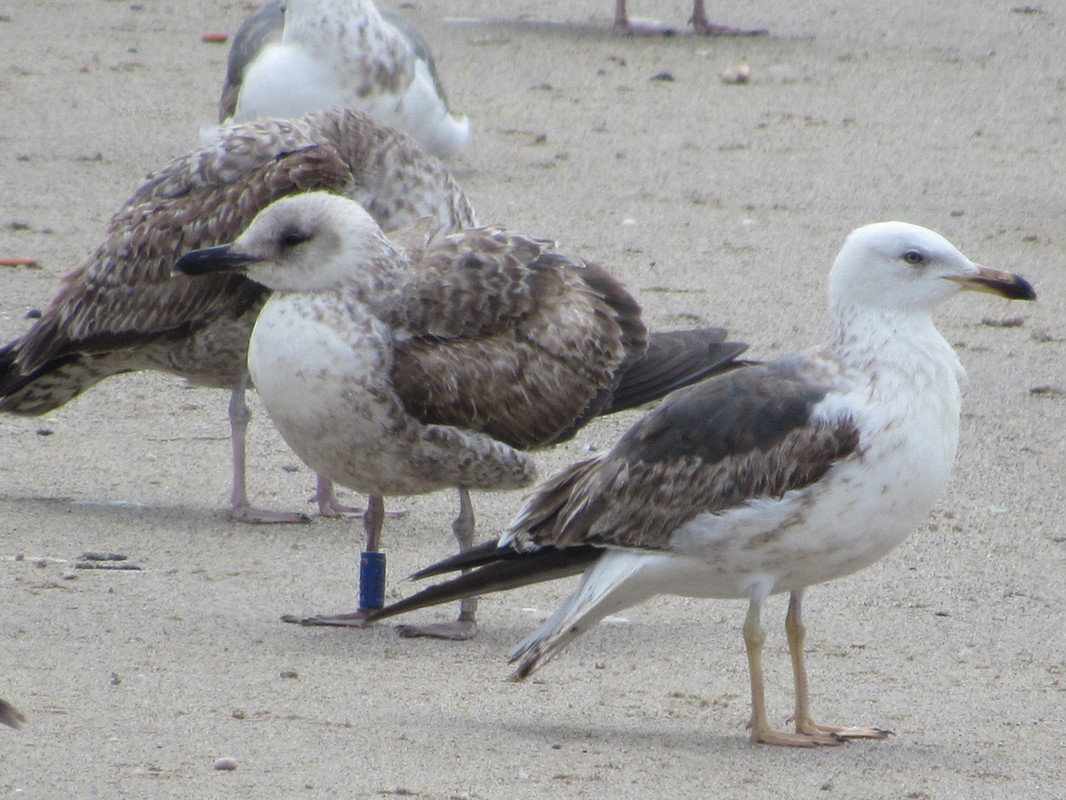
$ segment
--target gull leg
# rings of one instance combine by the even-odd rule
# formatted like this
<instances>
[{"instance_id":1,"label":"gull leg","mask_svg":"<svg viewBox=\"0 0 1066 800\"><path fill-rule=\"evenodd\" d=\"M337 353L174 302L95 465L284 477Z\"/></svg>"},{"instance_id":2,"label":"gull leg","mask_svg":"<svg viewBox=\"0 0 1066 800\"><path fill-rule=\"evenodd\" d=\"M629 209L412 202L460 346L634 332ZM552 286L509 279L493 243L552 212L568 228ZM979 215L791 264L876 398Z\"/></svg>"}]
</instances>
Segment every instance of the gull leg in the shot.
<instances>
[{"instance_id":1,"label":"gull leg","mask_svg":"<svg viewBox=\"0 0 1066 800\"><path fill-rule=\"evenodd\" d=\"M840 740L856 738L873 739L884 739L891 735L891 731L873 728L855 727L834 727L817 724L812 718L810 710L808 677L805 662L804 645L806 630L802 620L802 606L803 590L791 592L786 621L786 628L794 677L796 708L794 718L797 733L814 736L829 735Z\"/></svg>"},{"instance_id":2,"label":"gull leg","mask_svg":"<svg viewBox=\"0 0 1066 800\"><path fill-rule=\"evenodd\" d=\"M805 747L840 744L844 741L827 734L811 735L783 732L774 729L769 720L766 709L762 662L762 654L766 635L760 620L762 606L766 595L760 592L752 596L744 625L744 638L748 657L752 699L752 715L748 724L752 742L784 746Z\"/></svg>"},{"instance_id":3,"label":"gull leg","mask_svg":"<svg viewBox=\"0 0 1066 800\"><path fill-rule=\"evenodd\" d=\"M365 508L348 506L341 504L335 494L333 481L323 475L317 474L316 491L311 500L317 504L319 511L319 515L328 518L361 518L365 513ZM384 512L387 518L401 518L407 514L405 509Z\"/></svg>"},{"instance_id":4,"label":"gull leg","mask_svg":"<svg viewBox=\"0 0 1066 800\"><path fill-rule=\"evenodd\" d=\"M230 517L237 521L249 523L309 523L309 516L296 512L279 512L255 508L249 503L246 488L246 430L251 414L245 401L245 394L248 382L247 377L242 377L232 390L229 406L233 476Z\"/></svg>"},{"instance_id":5,"label":"gull leg","mask_svg":"<svg viewBox=\"0 0 1066 800\"><path fill-rule=\"evenodd\" d=\"M460 600L460 614L454 622L422 625L405 625L397 626L397 632L404 637L427 637L457 640L466 640L474 637L477 633L476 614L478 597L471 597ZM457 540L460 552L465 552L473 545L475 522L470 494L466 488L459 488L460 511L453 523L453 532Z\"/></svg>"},{"instance_id":6,"label":"gull leg","mask_svg":"<svg viewBox=\"0 0 1066 800\"><path fill-rule=\"evenodd\" d=\"M677 34L677 27L670 26L651 20L630 20L626 7L626 0L615 0L615 16L613 26L613 32L618 35L639 36L668 36Z\"/></svg>"},{"instance_id":7,"label":"gull leg","mask_svg":"<svg viewBox=\"0 0 1066 800\"><path fill-rule=\"evenodd\" d=\"M765 35L769 32L765 29L744 29L712 23L707 17L704 0L694 0L692 15L689 20L697 34L703 35L726 36L752 36Z\"/></svg>"},{"instance_id":8,"label":"gull leg","mask_svg":"<svg viewBox=\"0 0 1066 800\"><path fill-rule=\"evenodd\" d=\"M385 515L383 498L371 494L368 498L367 508L363 516L364 529L366 533L366 543L364 557L380 554L381 532ZM316 616L301 618L291 615L282 616L282 621L299 623L306 626L369 627L366 618L371 611L381 606L379 602L374 608L361 608L351 613ZM375 577L383 583L384 558L373 560L379 564L378 573ZM361 573L361 583L366 577ZM361 597L363 593L361 585Z\"/></svg>"},{"instance_id":9,"label":"gull leg","mask_svg":"<svg viewBox=\"0 0 1066 800\"><path fill-rule=\"evenodd\" d=\"M616 0L613 30L615 34L637 36L667 36L679 34L677 27L648 20L630 20L626 7L626 0ZM708 20L703 0L694 0L692 15L689 20L697 34L720 36L746 36L763 35L768 32L764 29L744 29L712 23Z\"/></svg>"}]
</instances>

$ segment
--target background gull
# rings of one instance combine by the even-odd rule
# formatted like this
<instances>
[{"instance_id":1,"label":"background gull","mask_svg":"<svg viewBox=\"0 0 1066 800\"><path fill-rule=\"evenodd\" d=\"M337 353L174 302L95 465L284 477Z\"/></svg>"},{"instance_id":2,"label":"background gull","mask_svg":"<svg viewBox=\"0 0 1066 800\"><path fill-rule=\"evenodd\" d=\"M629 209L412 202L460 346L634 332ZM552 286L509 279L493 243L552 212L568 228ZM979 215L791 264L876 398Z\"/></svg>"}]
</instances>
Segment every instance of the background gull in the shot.
<instances>
[{"instance_id":1,"label":"background gull","mask_svg":"<svg viewBox=\"0 0 1066 800\"><path fill-rule=\"evenodd\" d=\"M451 112L427 43L405 18L392 12L379 12L372 0L273 0L265 4L242 24L231 45L226 78L219 105L220 120L244 121L261 117L292 117L329 108L355 107L414 136L431 152L444 158L457 154L467 142L470 126L467 118Z\"/></svg>"},{"instance_id":2,"label":"background gull","mask_svg":"<svg viewBox=\"0 0 1066 800\"><path fill-rule=\"evenodd\" d=\"M829 346L711 379L674 394L630 429L610 451L567 468L539 486L501 539L421 571L420 577L477 565L477 570L370 615L375 620L456 597L504 589L583 572L578 588L547 621L512 652L518 680L526 677L604 617L659 594L749 600L744 632L751 681L753 742L795 746L832 745L850 738L885 738L887 730L818 725L810 714L801 604L807 587L863 569L893 550L930 510L948 478L958 443L962 368L954 352L934 326L931 310L963 289L991 292L1013 299L1035 299L1031 286L1018 276L977 267L940 235L909 223L890 222L861 227L847 238L830 275L829 302L835 337ZM763 687L761 609L771 593L790 593L786 626L794 676L796 734L776 731L768 720Z\"/></svg>"},{"instance_id":3,"label":"background gull","mask_svg":"<svg viewBox=\"0 0 1066 800\"><path fill-rule=\"evenodd\" d=\"M458 486L463 508L454 528L462 550L474 539L469 489L517 489L534 480L534 463L524 450L563 441L594 416L656 399L675 387L731 366L745 345L725 342L721 328L649 336L637 302L600 266L561 254L553 243L494 228L466 230L423 247L392 242L356 203L320 192L285 199L264 210L234 245L188 253L175 268L192 275L240 270L274 291L252 333L248 367L263 402L285 440L310 467L338 482L372 496L365 519L368 553L379 550L382 495L423 493ZM475 633L474 606L468 603L455 624L408 629L407 633L466 638ZM326 624L363 624L365 612L310 620Z\"/></svg>"},{"instance_id":4,"label":"background gull","mask_svg":"<svg viewBox=\"0 0 1066 800\"><path fill-rule=\"evenodd\" d=\"M56 409L104 378L133 370L152 369L173 373L197 384L232 390L230 413L233 455L232 517L249 522L291 522L306 518L302 514L255 509L247 501L245 470L245 431L249 416L245 401L247 339L268 291L237 274L195 280L172 276L172 266L186 250L220 244L237 236L263 207L288 194L323 189L358 199L384 229L393 229L426 217L431 236L476 224L475 212L449 173L411 138L355 110L321 112L291 121L267 120L222 127L216 140L152 172L108 224L105 239L91 256L64 279L59 292L27 332L0 349L0 411L36 416ZM338 513L330 484L320 480L317 495L321 513Z\"/></svg>"}]
</instances>

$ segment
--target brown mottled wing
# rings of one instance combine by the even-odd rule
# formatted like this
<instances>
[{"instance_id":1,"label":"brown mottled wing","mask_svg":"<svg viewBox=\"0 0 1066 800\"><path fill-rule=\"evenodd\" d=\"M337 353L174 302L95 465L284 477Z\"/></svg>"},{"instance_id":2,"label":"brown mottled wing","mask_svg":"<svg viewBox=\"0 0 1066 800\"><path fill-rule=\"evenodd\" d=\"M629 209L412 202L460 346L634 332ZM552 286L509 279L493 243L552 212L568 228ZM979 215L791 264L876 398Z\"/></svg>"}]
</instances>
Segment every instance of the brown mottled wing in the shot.
<instances>
[{"instance_id":1,"label":"brown mottled wing","mask_svg":"<svg viewBox=\"0 0 1066 800\"><path fill-rule=\"evenodd\" d=\"M642 355L647 336L637 304L604 269L557 253L549 243L487 227L447 237L429 248L414 280L406 287L401 318L391 322L412 335L396 344L393 383L409 412L423 421L482 431L514 447L531 448L550 444L593 404L605 402L622 366Z\"/></svg>"},{"instance_id":2,"label":"brown mottled wing","mask_svg":"<svg viewBox=\"0 0 1066 800\"><path fill-rule=\"evenodd\" d=\"M108 224L106 240L87 261L64 279L60 292L21 342L18 367L25 374L46 362L72 352L90 353L132 345L162 336L183 336L222 313L239 314L262 294L262 290L239 275L192 279L171 275L171 266L185 251L227 243L238 236L260 210L285 195L312 190L342 191L351 179L351 170L329 145L309 135L305 129L279 120L232 127L217 143L177 159L150 176Z\"/></svg>"},{"instance_id":3,"label":"brown mottled wing","mask_svg":"<svg viewBox=\"0 0 1066 800\"><path fill-rule=\"evenodd\" d=\"M674 394L630 429L609 453L574 465L550 478L535 491L511 529L518 547L551 545L558 547L593 544L659 549L667 547L672 532L699 514L720 512L757 498L775 498L810 485L822 478L834 463L857 451L860 434L851 419L812 422L811 410L832 388L827 380L813 380L801 360L787 360L730 372Z\"/></svg>"},{"instance_id":4,"label":"brown mottled wing","mask_svg":"<svg viewBox=\"0 0 1066 800\"><path fill-rule=\"evenodd\" d=\"M353 170L353 183L346 195L360 203L385 231L397 230L426 216L435 219L434 235L441 235L478 226L476 214L462 190L443 164L426 150L410 135L382 123L354 108L310 114L302 118L332 145Z\"/></svg>"},{"instance_id":5,"label":"brown mottled wing","mask_svg":"<svg viewBox=\"0 0 1066 800\"><path fill-rule=\"evenodd\" d=\"M284 26L284 13L282 0L269 0L255 12L244 20L233 38L228 56L226 77L219 104L219 121L223 122L235 113L245 70L258 55L267 44L280 40Z\"/></svg>"}]
</instances>

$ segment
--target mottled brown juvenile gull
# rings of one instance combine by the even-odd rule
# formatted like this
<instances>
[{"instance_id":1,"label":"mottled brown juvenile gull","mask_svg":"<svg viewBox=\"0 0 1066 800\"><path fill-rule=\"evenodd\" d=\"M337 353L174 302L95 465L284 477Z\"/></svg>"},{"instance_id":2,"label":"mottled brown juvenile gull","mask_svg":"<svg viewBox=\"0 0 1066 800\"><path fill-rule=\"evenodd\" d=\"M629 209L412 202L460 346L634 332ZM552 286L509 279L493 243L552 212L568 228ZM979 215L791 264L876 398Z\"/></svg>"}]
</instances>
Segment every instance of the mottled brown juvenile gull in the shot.
<instances>
[{"instance_id":1,"label":"mottled brown juvenile gull","mask_svg":"<svg viewBox=\"0 0 1066 800\"><path fill-rule=\"evenodd\" d=\"M583 572L579 587L540 628L513 650L517 680L526 677L604 617L660 594L749 600L744 629L752 692L751 739L756 742L796 746L832 745L850 738L884 738L889 732L874 728L841 728L815 724L809 706L801 604L806 588L868 567L898 545L930 510L949 477L959 435L961 364L933 323L932 309L963 289L995 293L1011 299L1034 299L1033 289L1020 277L975 266L942 236L912 224L889 222L862 227L848 236L829 277L829 306L835 334L828 346L721 376L673 394L626 433L611 451L567 468L538 487L502 538L421 571L420 577L477 566L476 570L370 615L371 621L465 595L496 591ZM795 683L795 734L775 730L768 720L763 689L761 609L769 594L791 593L786 625Z\"/></svg>"},{"instance_id":2,"label":"mottled brown juvenile gull","mask_svg":"<svg viewBox=\"0 0 1066 800\"><path fill-rule=\"evenodd\" d=\"M172 267L183 252L233 240L268 204L289 194L323 189L357 199L384 229L391 230L427 216L430 232L437 234L476 224L475 214L458 185L441 164L411 138L353 110L316 113L297 120L267 120L224 127L215 141L152 172L108 224L105 240L81 266L65 278L58 293L27 333L0 349L0 411L36 416L56 409L104 378L131 370L152 369L179 375L197 384L232 390L230 412L234 471L231 515L238 520L261 522L298 521L304 515L258 510L248 504L245 486L245 431L249 416L245 402L247 341L268 291L238 274L195 280L172 275ZM317 497L322 513L338 513L329 483L320 481Z\"/></svg>"},{"instance_id":3,"label":"mottled brown juvenile gull","mask_svg":"<svg viewBox=\"0 0 1066 800\"><path fill-rule=\"evenodd\" d=\"M190 275L240 270L273 291L250 337L249 370L267 411L290 446L313 470L373 498L366 517L367 553L378 552L381 532L380 495L417 494L458 486L462 511L454 529L462 550L473 542L473 520L468 493L470 489L515 489L534 480L534 462L524 450L563 441L594 416L660 397L675 386L728 367L745 346L725 341L722 329L648 336L637 302L602 267L560 253L552 243L496 228L473 229L444 237L426 247L391 241L358 204L329 194L312 193L283 200L263 211L234 245L189 253L175 267ZM474 607L468 603L456 624L412 629L408 633L467 638L475 633ZM352 614L310 620L324 624L363 625L368 601L364 591L363 610Z\"/></svg>"},{"instance_id":4,"label":"mottled brown juvenile gull","mask_svg":"<svg viewBox=\"0 0 1066 800\"><path fill-rule=\"evenodd\" d=\"M237 32L230 51L226 80L220 101L220 120L245 121L262 117L293 117L330 108L355 107L414 136L429 151L445 159L461 151L469 136L469 120L451 112L427 43L406 19L396 13L380 12L371 0L270 0L246 20Z\"/></svg>"}]
</instances>

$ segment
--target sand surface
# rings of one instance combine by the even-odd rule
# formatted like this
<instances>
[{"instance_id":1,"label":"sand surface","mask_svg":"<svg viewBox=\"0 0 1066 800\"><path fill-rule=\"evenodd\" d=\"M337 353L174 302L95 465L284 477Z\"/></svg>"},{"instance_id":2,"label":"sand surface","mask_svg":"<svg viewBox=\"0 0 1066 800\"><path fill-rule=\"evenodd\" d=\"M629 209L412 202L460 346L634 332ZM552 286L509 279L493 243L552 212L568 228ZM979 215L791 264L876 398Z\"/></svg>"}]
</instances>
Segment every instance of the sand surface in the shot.
<instances>
[{"instance_id":1,"label":"sand surface","mask_svg":"<svg viewBox=\"0 0 1066 800\"><path fill-rule=\"evenodd\" d=\"M389 625L361 632L282 625L279 615L352 609L361 523L317 520L302 526L251 527L226 520L230 466L225 392L189 389L171 376L140 374L110 380L43 419L0 417L0 693L29 717L22 731L0 730L0 797L25 798L583 798L1066 798L1066 532L1063 527L1066 312L1066 8L1050 3L824 0L709 3L718 21L770 28L764 39L621 39L611 36L609 0L417 0L403 8L432 44L454 106L473 118L473 144L451 167L486 221L557 239L573 252L605 262L639 295L655 328L722 323L765 359L824 339L824 277L845 233L862 223L898 217L940 230L976 261L1027 275L1042 298L1029 306L967 293L937 316L969 370L958 467L937 508L902 548L869 570L810 591L807 616L814 710L822 721L892 728L891 740L809 752L749 745L747 672L740 630L745 604L660 598L590 632L526 685L506 682L505 654L569 589L558 584L485 599L480 636L467 643L399 640ZM10 340L102 237L104 224L148 171L195 146L200 123L214 119L227 48L200 42L204 32L233 32L252 6L245 2L92 0L0 2L0 256L37 258L40 269L0 267L0 335ZM391 598L412 591L399 578L451 551L452 493L389 501L410 513L386 526ZM258 411L250 432L250 492L259 504L304 509L313 481ZM767 678L773 719L790 715L791 687L780 597L768 604ZM612 443L635 416L601 422L539 460L545 473ZM475 497L482 536L495 535L518 507L515 493ZM121 552L144 568L136 573L73 570L83 551ZM682 0L632 0L632 12L683 23L690 6ZM750 85L723 85L722 69L750 64ZM227 755L240 764L232 773L211 768ZM494 19L488 25L448 21L457 16ZM445 619L451 607L417 615Z\"/></svg>"}]
</instances>

